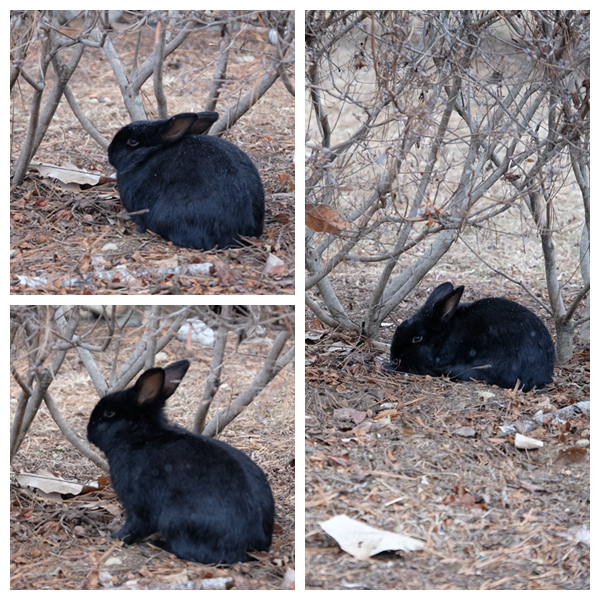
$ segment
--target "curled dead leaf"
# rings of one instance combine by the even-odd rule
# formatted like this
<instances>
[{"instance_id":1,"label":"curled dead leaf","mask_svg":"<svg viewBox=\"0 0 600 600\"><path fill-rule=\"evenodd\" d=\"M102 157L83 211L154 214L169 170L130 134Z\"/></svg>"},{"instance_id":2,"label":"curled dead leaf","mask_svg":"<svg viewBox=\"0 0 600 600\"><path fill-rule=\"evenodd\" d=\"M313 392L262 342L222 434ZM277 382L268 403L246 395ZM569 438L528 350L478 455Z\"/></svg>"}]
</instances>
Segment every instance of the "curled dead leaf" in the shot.
<instances>
[{"instance_id":1,"label":"curled dead leaf","mask_svg":"<svg viewBox=\"0 0 600 600\"><path fill-rule=\"evenodd\" d=\"M322 204L317 205L305 204L305 222L306 226L314 231L319 232L335 234L339 234L343 230L348 228L349 224L339 213L329 206Z\"/></svg>"},{"instance_id":2,"label":"curled dead leaf","mask_svg":"<svg viewBox=\"0 0 600 600\"><path fill-rule=\"evenodd\" d=\"M422 550L425 544L423 541L396 533L375 528L344 515L339 515L319 524L326 533L336 540L342 549L356 558L365 559L382 552L396 550L409 551Z\"/></svg>"},{"instance_id":3,"label":"curled dead leaf","mask_svg":"<svg viewBox=\"0 0 600 600\"><path fill-rule=\"evenodd\" d=\"M523 435L518 432L515 436L515 447L519 449L537 449L543 447L543 442L539 440L529 437Z\"/></svg>"},{"instance_id":4,"label":"curled dead leaf","mask_svg":"<svg viewBox=\"0 0 600 600\"><path fill-rule=\"evenodd\" d=\"M104 182L109 179L98 173L92 173L76 167L72 165L64 166L55 165L34 161L30 163L31 169L37 171L41 177L57 180L65 184L76 183L74 184L94 186L100 184L101 176Z\"/></svg>"},{"instance_id":5,"label":"curled dead leaf","mask_svg":"<svg viewBox=\"0 0 600 600\"><path fill-rule=\"evenodd\" d=\"M91 489L99 489L99 485L89 482L86 486L74 481L69 481L56 477L49 473L43 471L37 474L23 473L19 473L16 478L20 485L39 490L47 494L54 493L64 495L71 495L76 496L91 491Z\"/></svg>"},{"instance_id":6,"label":"curled dead leaf","mask_svg":"<svg viewBox=\"0 0 600 600\"><path fill-rule=\"evenodd\" d=\"M349 408L340 408L334 410L333 415L333 419L346 420L351 421L358 425L363 422L367 415L367 411L359 411L355 409Z\"/></svg>"},{"instance_id":7,"label":"curled dead leaf","mask_svg":"<svg viewBox=\"0 0 600 600\"><path fill-rule=\"evenodd\" d=\"M460 427L453 431L453 434L458 436L461 437L474 437L477 435L475 430L473 427L467 426L462 426L464 427Z\"/></svg>"}]
</instances>

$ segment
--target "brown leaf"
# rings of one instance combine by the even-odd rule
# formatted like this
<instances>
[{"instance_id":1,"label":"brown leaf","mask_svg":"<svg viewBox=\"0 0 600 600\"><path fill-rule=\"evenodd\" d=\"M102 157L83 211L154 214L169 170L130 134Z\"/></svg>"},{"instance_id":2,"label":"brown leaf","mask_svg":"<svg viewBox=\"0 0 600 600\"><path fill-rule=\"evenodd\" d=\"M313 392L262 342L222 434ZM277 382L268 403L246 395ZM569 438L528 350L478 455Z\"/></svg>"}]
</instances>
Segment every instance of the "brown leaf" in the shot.
<instances>
[{"instance_id":1,"label":"brown leaf","mask_svg":"<svg viewBox=\"0 0 600 600\"><path fill-rule=\"evenodd\" d=\"M334 419L343 420L348 420L353 422L358 425L360 423L365 419L367 415L367 411L360 411L350 408L340 408L334 410L333 415Z\"/></svg>"},{"instance_id":2,"label":"brown leaf","mask_svg":"<svg viewBox=\"0 0 600 600\"><path fill-rule=\"evenodd\" d=\"M348 466L350 462L348 456L339 456L327 455L327 458L330 463L335 466L348 467Z\"/></svg>"},{"instance_id":3,"label":"brown leaf","mask_svg":"<svg viewBox=\"0 0 600 600\"><path fill-rule=\"evenodd\" d=\"M385 409L379 412L374 418L375 421L388 417L392 419L398 416L398 411L395 407L390 409Z\"/></svg>"},{"instance_id":4,"label":"brown leaf","mask_svg":"<svg viewBox=\"0 0 600 600\"><path fill-rule=\"evenodd\" d=\"M33 204L36 208L44 208L48 205L49 201L49 199L44 197L38 197Z\"/></svg>"},{"instance_id":5,"label":"brown leaf","mask_svg":"<svg viewBox=\"0 0 600 600\"><path fill-rule=\"evenodd\" d=\"M564 450L559 450L558 455L554 462L557 465L565 465L570 464L579 463L583 462L588 453L586 449L582 448L575 447L571 447Z\"/></svg>"},{"instance_id":6,"label":"brown leaf","mask_svg":"<svg viewBox=\"0 0 600 600\"><path fill-rule=\"evenodd\" d=\"M235 276L230 269L228 265L224 262L218 259L214 259L213 262L220 284L226 286L235 286L237 283Z\"/></svg>"},{"instance_id":7,"label":"brown leaf","mask_svg":"<svg viewBox=\"0 0 600 600\"><path fill-rule=\"evenodd\" d=\"M295 186L294 185L294 179L291 174L285 173L279 173L278 175L278 179L279 183L286 186L287 191L293 191Z\"/></svg>"},{"instance_id":8,"label":"brown leaf","mask_svg":"<svg viewBox=\"0 0 600 600\"><path fill-rule=\"evenodd\" d=\"M349 223L336 211L330 207L322 204L316 205L305 204L305 222L306 226L314 231L327 233L338 234L344 229L349 228Z\"/></svg>"},{"instance_id":9,"label":"brown leaf","mask_svg":"<svg viewBox=\"0 0 600 600\"><path fill-rule=\"evenodd\" d=\"M84 252L86 253L82 256L78 271L81 274L87 273L89 269L91 260L91 251L87 250L89 251Z\"/></svg>"},{"instance_id":10,"label":"brown leaf","mask_svg":"<svg viewBox=\"0 0 600 600\"><path fill-rule=\"evenodd\" d=\"M290 221L290 216L285 213L278 213L274 215L273 214L273 219L280 223L284 225L288 224Z\"/></svg>"},{"instance_id":11,"label":"brown leaf","mask_svg":"<svg viewBox=\"0 0 600 600\"><path fill-rule=\"evenodd\" d=\"M465 506L468 506L473 507L475 504L475 500L473 496L469 493L465 493L461 495L460 495L458 499L459 503Z\"/></svg>"}]
</instances>

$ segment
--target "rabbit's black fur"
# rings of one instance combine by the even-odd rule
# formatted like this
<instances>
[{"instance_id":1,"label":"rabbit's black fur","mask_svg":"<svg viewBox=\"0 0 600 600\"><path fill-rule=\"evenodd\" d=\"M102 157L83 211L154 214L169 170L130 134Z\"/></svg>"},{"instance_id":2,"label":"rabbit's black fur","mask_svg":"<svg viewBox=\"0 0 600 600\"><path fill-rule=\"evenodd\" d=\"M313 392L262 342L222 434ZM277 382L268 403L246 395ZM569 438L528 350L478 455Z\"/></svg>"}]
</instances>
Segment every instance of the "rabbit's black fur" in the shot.
<instances>
[{"instance_id":1,"label":"rabbit's black fur","mask_svg":"<svg viewBox=\"0 0 600 600\"><path fill-rule=\"evenodd\" d=\"M207 250L242 245L239 236L258 237L262 234L264 223L264 189L256 167L248 156L235 145L223 139L205 134L219 116L216 112L182 113L169 118L155 121L135 121L118 131L108 149L109 162L117 171L117 183L121 201L140 231L150 230L178 246Z\"/></svg>"},{"instance_id":2,"label":"rabbit's black fur","mask_svg":"<svg viewBox=\"0 0 600 600\"><path fill-rule=\"evenodd\" d=\"M189 361L181 361L164 368L152 368L142 374L133 387L109 394L102 398L92 412L88 426L88 440L103 451L108 459L113 487L126 510L126 523L112 536L130 544L159 531L163 539L161 546L181 558L204 563L232 563L249 560L248 550L267 551L271 543L274 519L274 503L270 487L264 473L247 455L223 442L193 433L169 423L163 411L166 399L173 393L189 367Z\"/></svg>"},{"instance_id":3,"label":"rabbit's black fur","mask_svg":"<svg viewBox=\"0 0 600 600\"><path fill-rule=\"evenodd\" d=\"M447 281L436 288L419 311L397 327L391 345L391 362L386 369L424 375L445 376L464 381L473 380L485 382L505 388L513 388L519 382L519 387L525 392L552 382L554 359L554 347L550 334L540 319L525 307L504 298L485 298L472 303L459 304L465 286L455 288Z\"/></svg>"}]
</instances>

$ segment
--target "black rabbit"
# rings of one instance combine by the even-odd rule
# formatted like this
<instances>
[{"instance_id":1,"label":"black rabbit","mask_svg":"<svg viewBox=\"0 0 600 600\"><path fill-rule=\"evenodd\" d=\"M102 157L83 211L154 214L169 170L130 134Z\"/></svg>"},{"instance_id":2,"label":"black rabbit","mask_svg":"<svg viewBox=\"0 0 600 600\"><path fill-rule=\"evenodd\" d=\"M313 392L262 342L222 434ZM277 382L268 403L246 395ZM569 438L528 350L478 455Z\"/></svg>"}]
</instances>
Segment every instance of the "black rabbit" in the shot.
<instances>
[{"instance_id":1,"label":"black rabbit","mask_svg":"<svg viewBox=\"0 0 600 600\"><path fill-rule=\"evenodd\" d=\"M217 112L181 113L170 118L154 121L136 121L122 128L115 136L108 148L109 163L117 169L117 183L121 201L140 231L150 230L178 246L207 250L241 245L240 236L260 237L263 231L265 206L263 185L257 170L250 158L234 144L214 136L204 135L218 118Z\"/></svg>"},{"instance_id":2,"label":"black rabbit","mask_svg":"<svg viewBox=\"0 0 600 600\"><path fill-rule=\"evenodd\" d=\"M436 288L419 311L397 327L391 345L391 362L385 369L424 375L445 376L464 381L475 380L505 388L514 388L517 383L524 392L552 382L554 359L554 347L550 334L540 319L529 310L515 302L502 298L485 298L472 303L459 304L465 286L454 287L447 281Z\"/></svg>"},{"instance_id":3,"label":"black rabbit","mask_svg":"<svg viewBox=\"0 0 600 600\"><path fill-rule=\"evenodd\" d=\"M126 523L113 535L129 545L159 531L164 541L158 542L163 548L183 559L206 563L232 563L249 560L248 550L267 551L271 543L274 520L274 502L269 484L264 473L247 455L223 442L187 431L168 422L163 410L166 400L173 394L189 367L189 361L180 361L164 368L152 368L142 373L133 387L106 395L101 399L92 412L88 426L88 440L103 451L108 459L113 487L126 510Z\"/></svg>"}]
</instances>

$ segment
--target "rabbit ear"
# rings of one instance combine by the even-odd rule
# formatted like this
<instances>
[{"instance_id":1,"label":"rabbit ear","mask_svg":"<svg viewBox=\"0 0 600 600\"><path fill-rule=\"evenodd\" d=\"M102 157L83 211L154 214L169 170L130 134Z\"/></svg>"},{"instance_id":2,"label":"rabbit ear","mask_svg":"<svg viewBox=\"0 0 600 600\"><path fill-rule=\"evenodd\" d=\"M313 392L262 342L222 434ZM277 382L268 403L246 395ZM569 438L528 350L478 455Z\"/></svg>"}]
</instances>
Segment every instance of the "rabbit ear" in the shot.
<instances>
[{"instance_id":1,"label":"rabbit ear","mask_svg":"<svg viewBox=\"0 0 600 600\"><path fill-rule=\"evenodd\" d=\"M182 113L172 117L166 121L162 134L162 143L173 143L178 141L187 134L190 133L190 129L196 122L199 116L195 113Z\"/></svg>"},{"instance_id":2,"label":"rabbit ear","mask_svg":"<svg viewBox=\"0 0 600 600\"><path fill-rule=\"evenodd\" d=\"M452 316L457 308L462 295L464 291L464 286L453 288L451 283L447 282L437 287L431 294L424 306L431 311L433 317L436 321L447 322Z\"/></svg>"},{"instance_id":3,"label":"rabbit ear","mask_svg":"<svg viewBox=\"0 0 600 600\"><path fill-rule=\"evenodd\" d=\"M183 360L184 361L179 361L164 368L165 378L163 388L163 392L165 395L165 399L169 397L174 393L188 369L190 365L189 361Z\"/></svg>"},{"instance_id":4,"label":"rabbit ear","mask_svg":"<svg viewBox=\"0 0 600 600\"><path fill-rule=\"evenodd\" d=\"M197 114L197 119L190 129L188 133L193 134L205 134L218 119L219 115L218 112L208 111L206 112L202 112Z\"/></svg>"},{"instance_id":5,"label":"rabbit ear","mask_svg":"<svg viewBox=\"0 0 600 600\"><path fill-rule=\"evenodd\" d=\"M151 403L155 400L160 397L165 381L165 370L158 368L154 368L146 371L141 375L134 386L134 390L136 393L136 403L143 406Z\"/></svg>"},{"instance_id":6,"label":"rabbit ear","mask_svg":"<svg viewBox=\"0 0 600 600\"><path fill-rule=\"evenodd\" d=\"M134 387L137 403L143 406L159 400L163 404L175 391L189 367L189 361L183 360L172 364L163 369L161 368L152 368L143 373L137 381Z\"/></svg>"}]
</instances>

